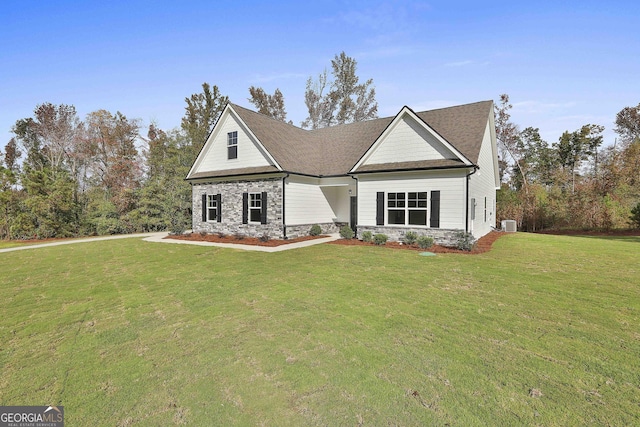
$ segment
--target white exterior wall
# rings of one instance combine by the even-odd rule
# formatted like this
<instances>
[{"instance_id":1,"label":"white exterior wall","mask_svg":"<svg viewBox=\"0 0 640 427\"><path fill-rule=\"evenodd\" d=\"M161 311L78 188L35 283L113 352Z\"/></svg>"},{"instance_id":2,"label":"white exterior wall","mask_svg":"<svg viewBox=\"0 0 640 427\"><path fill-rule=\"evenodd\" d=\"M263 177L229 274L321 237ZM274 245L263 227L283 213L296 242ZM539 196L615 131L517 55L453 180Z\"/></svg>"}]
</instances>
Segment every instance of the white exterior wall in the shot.
<instances>
[{"instance_id":1,"label":"white exterior wall","mask_svg":"<svg viewBox=\"0 0 640 427\"><path fill-rule=\"evenodd\" d=\"M235 115L230 111L221 117L220 121L216 126L214 132L211 134L204 151L199 157L199 162L192 173L212 171L226 170L249 167L253 167L268 166L272 164L258 143L251 136ZM238 155L236 159L228 159L227 142L227 134L234 131L238 131Z\"/></svg>"},{"instance_id":2,"label":"white exterior wall","mask_svg":"<svg viewBox=\"0 0 640 427\"><path fill-rule=\"evenodd\" d=\"M430 192L436 190L440 190L440 229L465 229L465 196L466 190L465 183L466 169L459 170L397 173L391 174L364 174L359 176L358 191L358 225L376 226L376 192ZM427 211L427 224L429 224L430 217L431 201L429 196ZM389 225L389 227L404 227L400 225ZM385 213L385 227L388 217ZM420 228L412 225L411 228Z\"/></svg>"},{"instance_id":3,"label":"white exterior wall","mask_svg":"<svg viewBox=\"0 0 640 427\"><path fill-rule=\"evenodd\" d=\"M411 117L407 115L400 119L384 138L363 163L364 165L371 164L380 164L384 163L455 158L455 155L448 150L438 139L421 124Z\"/></svg>"},{"instance_id":4,"label":"white exterior wall","mask_svg":"<svg viewBox=\"0 0 640 427\"><path fill-rule=\"evenodd\" d=\"M285 219L286 225L295 225L333 223L335 218L339 222L348 222L350 213L349 196L349 188L355 196L354 180L348 177L332 179L313 178L293 175L286 179L285 190Z\"/></svg>"},{"instance_id":5,"label":"white exterior wall","mask_svg":"<svg viewBox=\"0 0 640 427\"><path fill-rule=\"evenodd\" d=\"M496 215L495 211L496 201L496 190L497 156L495 149L492 145L491 128L488 122L478 159L478 164L479 168L476 173L471 176L469 186L470 199L475 197L476 203L475 220L471 222L471 215L470 213L470 230L476 238L481 237L491 231L491 227L495 227ZM485 197L487 209L485 222ZM470 211L474 207L470 206Z\"/></svg>"}]
</instances>

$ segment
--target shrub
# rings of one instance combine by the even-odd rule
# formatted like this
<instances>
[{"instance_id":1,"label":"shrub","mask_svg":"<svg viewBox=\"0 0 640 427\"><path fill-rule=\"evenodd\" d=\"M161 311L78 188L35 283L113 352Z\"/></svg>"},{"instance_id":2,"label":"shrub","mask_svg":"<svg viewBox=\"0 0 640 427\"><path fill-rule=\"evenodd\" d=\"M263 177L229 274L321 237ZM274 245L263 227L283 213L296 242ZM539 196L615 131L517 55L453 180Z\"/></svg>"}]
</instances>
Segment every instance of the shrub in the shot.
<instances>
[{"instance_id":1,"label":"shrub","mask_svg":"<svg viewBox=\"0 0 640 427\"><path fill-rule=\"evenodd\" d=\"M220 238L224 238L226 237L225 233L220 231L220 232L217 233L218 237Z\"/></svg>"},{"instance_id":2,"label":"shrub","mask_svg":"<svg viewBox=\"0 0 640 427\"><path fill-rule=\"evenodd\" d=\"M205 237L208 233L205 231L201 231L199 232L200 236Z\"/></svg>"},{"instance_id":3,"label":"shrub","mask_svg":"<svg viewBox=\"0 0 640 427\"><path fill-rule=\"evenodd\" d=\"M403 242L408 245L412 245L415 243L418 236L416 232L411 231L407 231L403 237Z\"/></svg>"},{"instance_id":4,"label":"shrub","mask_svg":"<svg viewBox=\"0 0 640 427\"><path fill-rule=\"evenodd\" d=\"M354 237L354 233L350 226L346 225L344 225L340 230L340 236L345 239L351 239Z\"/></svg>"},{"instance_id":5,"label":"shrub","mask_svg":"<svg viewBox=\"0 0 640 427\"><path fill-rule=\"evenodd\" d=\"M456 234L456 238L455 247L460 250L470 251L476 246L476 241L472 234L468 232L463 232L461 231Z\"/></svg>"},{"instance_id":6,"label":"shrub","mask_svg":"<svg viewBox=\"0 0 640 427\"><path fill-rule=\"evenodd\" d=\"M386 244L387 240L388 240L388 236L384 234L375 234L373 237L373 242L377 245L382 245Z\"/></svg>"},{"instance_id":7,"label":"shrub","mask_svg":"<svg viewBox=\"0 0 640 427\"><path fill-rule=\"evenodd\" d=\"M266 233L265 233L259 237L259 240L262 242L266 242L270 240L270 236Z\"/></svg>"},{"instance_id":8,"label":"shrub","mask_svg":"<svg viewBox=\"0 0 640 427\"><path fill-rule=\"evenodd\" d=\"M309 234L311 236L317 236L321 234L322 233L322 229L321 228L318 224L314 224L310 229Z\"/></svg>"},{"instance_id":9,"label":"shrub","mask_svg":"<svg viewBox=\"0 0 640 427\"><path fill-rule=\"evenodd\" d=\"M631 211L631 215L629 218L631 222L632 227L636 228L640 228L640 203L638 203Z\"/></svg>"},{"instance_id":10,"label":"shrub","mask_svg":"<svg viewBox=\"0 0 640 427\"><path fill-rule=\"evenodd\" d=\"M427 249L434 245L434 241L433 237L427 236L422 235L422 236L417 237L416 242L419 248L423 249Z\"/></svg>"},{"instance_id":11,"label":"shrub","mask_svg":"<svg viewBox=\"0 0 640 427\"><path fill-rule=\"evenodd\" d=\"M373 235L371 231L364 231L362 234L362 241L365 242L372 242L373 238Z\"/></svg>"},{"instance_id":12,"label":"shrub","mask_svg":"<svg viewBox=\"0 0 640 427\"><path fill-rule=\"evenodd\" d=\"M177 235L181 235L185 233L185 228L182 224L178 223L176 223L170 225L169 230L170 234Z\"/></svg>"},{"instance_id":13,"label":"shrub","mask_svg":"<svg viewBox=\"0 0 640 427\"><path fill-rule=\"evenodd\" d=\"M234 235L235 239L238 240L243 240L245 238L244 234L237 232Z\"/></svg>"}]
</instances>

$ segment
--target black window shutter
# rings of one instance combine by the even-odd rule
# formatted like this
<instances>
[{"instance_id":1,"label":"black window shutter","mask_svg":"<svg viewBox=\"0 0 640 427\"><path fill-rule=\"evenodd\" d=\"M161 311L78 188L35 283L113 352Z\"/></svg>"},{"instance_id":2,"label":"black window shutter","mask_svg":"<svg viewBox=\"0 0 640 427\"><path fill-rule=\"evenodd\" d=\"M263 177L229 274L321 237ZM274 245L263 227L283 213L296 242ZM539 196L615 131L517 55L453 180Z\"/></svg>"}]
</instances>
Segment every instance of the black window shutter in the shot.
<instances>
[{"instance_id":1,"label":"black window shutter","mask_svg":"<svg viewBox=\"0 0 640 427\"><path fill-rule=\"evenodd\" d=\"M248 193L244 192L246 193L243 193L243 204L242 221L243 225L248 223Z\"/></svg>"},{"instance_id":2,"label":"black window shutter","mask_svg":"<svg viewBox=\"0 0 640 427\"><path fill-rule=\"evenodd\" d=\"M435 228L439 228L440 226L439 215L440 217L440 191L431 191L431 198L430 221L430 227Z\"/></svg>"},{"instance_id":3,"label":"black window shutter","mask_svg":"<svg viewBox=\"0 0 640 427\"><path fill-rule=\"evenodd\" d=\"M384 225L384 192L377 192L376 203L376 224L379 225Z\"/></svg>"},{"instance_id":4,"label":"black window shutter","mask_svg":"<svg viewBox=\"0 0 640 427\"><path fill-rule=\"evenodd\" d=\"M208 195L204 194L202 196L202 222L206 222L207 220L207 196Z\"/></svg>"},{"instance_id":5,"label":"black window shutter","mask_svg":"<svg viewBox=\"0 0 640 427\"><path fill-rule=\"evenodd\" d=\"M266 192L262 192L261 197L261 224L267 224L267 194Z\"/></svg>"},{"instance_id":6,"label":"black window shutter","mask_svg":"<svg viewBox=\"0 0 640 427\"><path fill-rule=\"evenodd\" d=\"M221 198L221 194L217 194L216 196L217 214L217 222L221 222L221 213L222 207Z\"/></svg>"}]
</instances>

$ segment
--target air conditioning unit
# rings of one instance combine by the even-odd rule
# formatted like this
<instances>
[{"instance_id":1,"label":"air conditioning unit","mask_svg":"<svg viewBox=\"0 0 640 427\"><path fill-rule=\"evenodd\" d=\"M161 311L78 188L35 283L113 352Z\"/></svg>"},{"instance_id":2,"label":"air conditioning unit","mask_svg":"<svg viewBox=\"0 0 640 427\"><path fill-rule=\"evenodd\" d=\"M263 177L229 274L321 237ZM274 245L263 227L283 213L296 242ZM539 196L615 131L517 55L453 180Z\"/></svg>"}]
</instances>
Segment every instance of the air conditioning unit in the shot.
<instances>
[{"instance_id":1,"label":"air conditioning unit","mask_svg":"<svg viewBox=\"0 0 640 427\"><path fill-rule=\"evenodd\" d=\"M515 232L517 231L517 227L516 222L515 220L503 220L502 223L502 231L507 232Z\"/></svg>"}]
</instances>

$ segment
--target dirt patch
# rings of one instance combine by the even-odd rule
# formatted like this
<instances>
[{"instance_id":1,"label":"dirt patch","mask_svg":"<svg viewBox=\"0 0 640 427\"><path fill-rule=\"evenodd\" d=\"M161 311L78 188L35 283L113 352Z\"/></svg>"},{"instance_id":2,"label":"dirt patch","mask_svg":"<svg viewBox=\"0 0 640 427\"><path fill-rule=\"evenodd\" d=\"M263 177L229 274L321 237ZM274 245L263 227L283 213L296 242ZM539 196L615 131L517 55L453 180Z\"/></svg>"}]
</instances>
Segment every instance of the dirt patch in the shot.
<instances>
[{"instance_id":1,"label":"dirt patch","mask_svg":"<svg viewBox=\"0 0 640 427\"><path fill-rule=\"evenodd\" d=\"M257 246L273 247L310 240L329 237L325 235L313 236L304 236L297 238L285 240L275 239L270 239L266 241L263 241L258 238L248 237L239 238L239 237L232 235L204 234L198 233L188 233L190 234L174 235L170 235L164 238L167 239L171 239L191 241L198 241L218 243L237 244Z\"/></svg>"},{"instance_id":2,"label":"dirt patch","mask_svg":"<svg viewBox=\"0 0 640 427\"><path fill-rule=\"evenodd\" d=\"M453 248L435 245L428 249L422 249L415 245L408 245L397 242L388 242L383 246L389 248L398 249L420 251L420 252L425 251L436 253L448 253L471 254L477 254L487 252L490 250L494 242L499 238L508 233L493 231L488 234L480 238L472 251L465 251ZM366 242L356 239L340 239L329 243L333 244L353 246L376 246L373 242Z\"/></svg>"}]
</instances>

